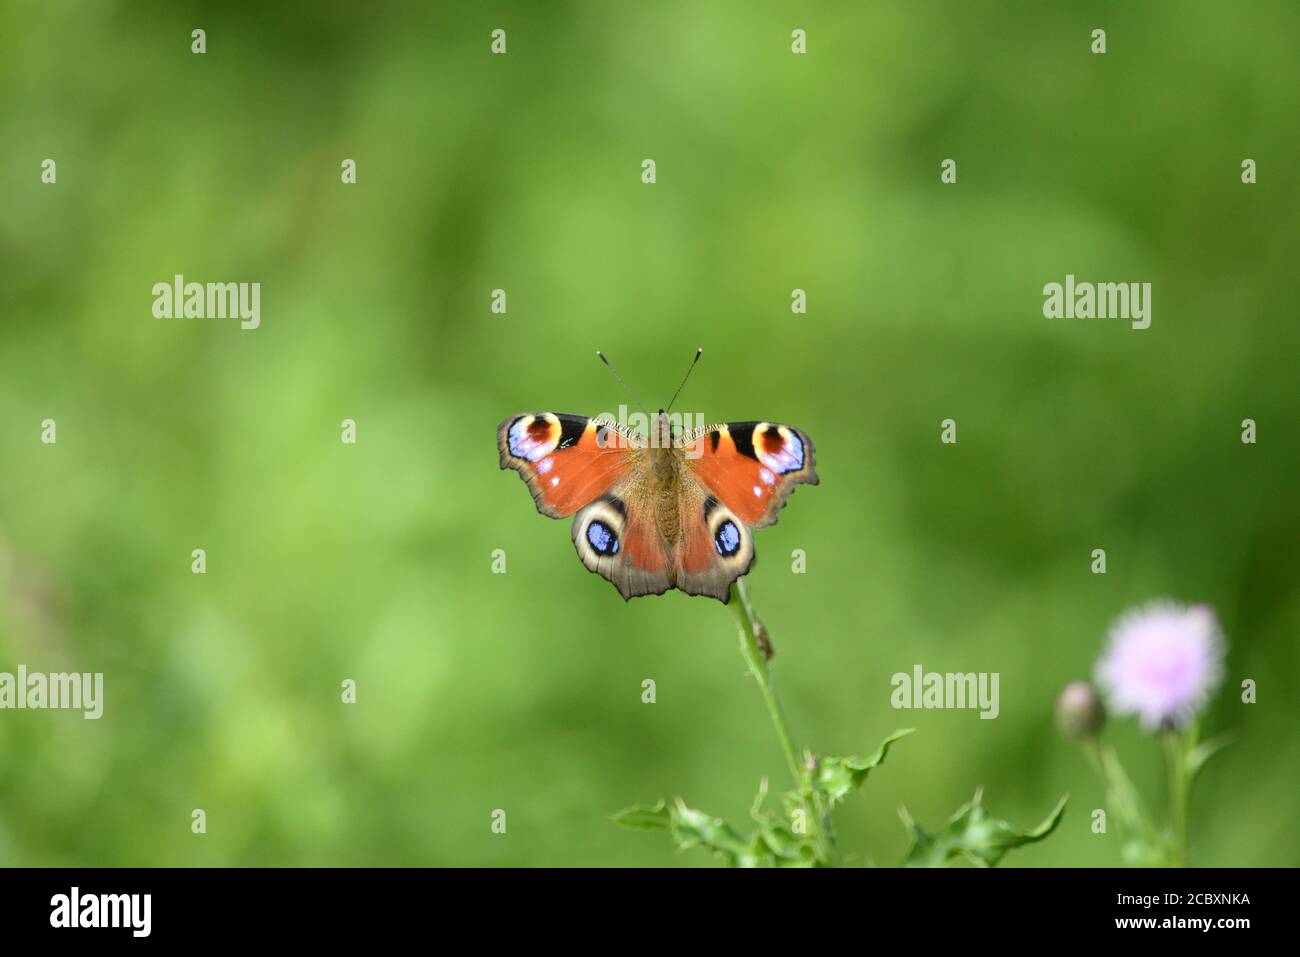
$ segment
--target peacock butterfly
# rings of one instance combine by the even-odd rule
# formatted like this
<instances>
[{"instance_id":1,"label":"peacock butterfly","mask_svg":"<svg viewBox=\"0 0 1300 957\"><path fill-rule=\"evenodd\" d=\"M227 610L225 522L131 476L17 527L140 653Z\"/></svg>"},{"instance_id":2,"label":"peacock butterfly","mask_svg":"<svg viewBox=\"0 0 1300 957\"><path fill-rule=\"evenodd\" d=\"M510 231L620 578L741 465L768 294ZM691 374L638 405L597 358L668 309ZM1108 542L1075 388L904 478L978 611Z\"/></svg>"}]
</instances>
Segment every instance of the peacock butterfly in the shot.
<instances>
[{"instance_id":1,"label":"peacock butterfly","mask_svg":"<svg viewBox=\"0 0 1300 957\"><path fill-rule=\"evenodd\" d=\"M612 582L624 598L662 594L675 587L689 594L729 601L731 584L748 571L755 555L751 530L774 524L787 498L798 484L818 485L812 441L798 428L762 421L710 425L694 435L672 431L668 412L660 410L649 437L622 428L609 419L550 412L516 414L500 423L497 433L501 469L515 469L527 483L541 514L558 519L573 515L572 538L583 565Z\"/></svg>"}]
</instances>

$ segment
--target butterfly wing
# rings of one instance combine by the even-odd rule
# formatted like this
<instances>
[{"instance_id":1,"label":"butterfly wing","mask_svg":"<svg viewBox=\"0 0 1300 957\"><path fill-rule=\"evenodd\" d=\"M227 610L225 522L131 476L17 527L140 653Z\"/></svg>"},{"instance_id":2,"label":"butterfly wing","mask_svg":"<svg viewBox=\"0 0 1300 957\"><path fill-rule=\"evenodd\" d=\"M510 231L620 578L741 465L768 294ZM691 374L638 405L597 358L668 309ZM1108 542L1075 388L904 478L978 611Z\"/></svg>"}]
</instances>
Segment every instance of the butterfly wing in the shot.
<instances>
[{"instance_id":1,"label":"butterfly wing","mask_svg":"<svg viewBox=\"0 0 1300 957\"><path fill-rule=\"evenodd\" d=\"M625 599L641 595L662 593L671 587L672 563L659 530L654 500L638 493L645 486L638 473L646 464L645 451L585 416L540 412L513 416L500 424L498 434L501 467L517 470L527 483L541 513L555 519L575 514L571 535L583 565L612 582Z\"/></svg>"},{"instance_id":2,"label":"butterfly wing","mask_svg":"<svg viewBox=\"0 0 1300 957\"><path fill-rule=\"evenodd\" d=\"M613 440L610 433L587 416L540 412L511 416L497 428L501 469L515 469L529 486L539 512L553 518L567 517L592 502L626 477L630 467L632 449Z\"/></svg>"},{"instance_id":3,"label":"butterfly wing","mask_svg":"<svg viewBox=\"0 0 1300 957\"><path fill-rule=\"evenodd\" d=\"M728 603L732 582L749 571L755 554L751 529L774 524L781 507L798 484L817 484L812 442L800 430L764 421L726 424L702 436L697 457L686 456L680 496L681 533L675 556L677 587L692 595L708 595Z\"/></svg>"},{"instance_id":4,"label":"butterfly wing","mask_svg":"<svg viewBox=\"0 0 1300 957\"><path fill-rule=\"evenodd\" d=\"M751 530L732 511L707 492L699 482L686 475L681 489L679 512L681 528L675 555L675 586L690 595L703 595L729 602L731 584L739 577L747 573L754 558L754 548Z\"/></svg>"},{"instance_id":5,"label":"butterfly wing","mask_svg":"<svg viewBox=\"0 0 1300 957\"><path fill-rule=\"evenodd\" d=\"M819 484L815 468L813 443L799 429L767 422L746 422L723 425L700 438L699 457L685 460L694 476L714 498L748 526L760 528L776 523L780 509L798 484Z\"/></svg>"},{"instance_id":6,"label":"butterfly wing","mask_svg":"<svg viewBox=\"0 0 1300 957\"><path fill-rule=\"evenodd\" d=\"M625 600L642 595L661 594L673 586L673 567L669 552L658 526L658 516L654 509L654 500L637 494L642 485L634 478L619 485L584 508L575 517L572 528L572 537L579 556L587 568L612 582Z\"/></svg>"}]
</instances>

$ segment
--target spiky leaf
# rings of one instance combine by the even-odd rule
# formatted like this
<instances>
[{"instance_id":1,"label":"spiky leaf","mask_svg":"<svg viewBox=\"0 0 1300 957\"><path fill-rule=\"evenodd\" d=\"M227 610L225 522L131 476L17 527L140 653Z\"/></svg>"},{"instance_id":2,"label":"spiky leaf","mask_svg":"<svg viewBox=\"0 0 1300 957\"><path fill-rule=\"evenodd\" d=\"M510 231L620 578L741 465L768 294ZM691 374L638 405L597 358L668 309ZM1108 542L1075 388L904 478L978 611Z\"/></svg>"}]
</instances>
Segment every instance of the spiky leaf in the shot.
<instances>
[{"instance_id":1,"label":"spiky leaf","mask_svg":"<svg viewBox=\"0 0 1300 957\"><path fill-rule=\"evenodd\" d=\"M977 791L972 801L960 808L949 820L942 830L933 835L924 831L903 811L904 823L912 833L912 843L903 861L903 866L938 867L958 858L964 858L980 866L995 866L1009 850L1042 840L1054 830L1062 818L1069 795L1063 796L1057 806L1041 824L1031 830L1022 831L988 813L982 804L982 793Z\"/></svg>"},{"instance_id":2,"label":"spiky leaf","mask_svg":"<svg viewBox=\"0 0 1300 957\"><path fill-rule=\"evenodd\" d=\"M827 757L819 759L812 786L827 796L832 806L840 802L849 794L862 786L871 770L883 762L892 744L915 731L909 728L897 730L883 741L875 752L866 758L853 756L845 757Z\"/></svg>"}]
</instances>

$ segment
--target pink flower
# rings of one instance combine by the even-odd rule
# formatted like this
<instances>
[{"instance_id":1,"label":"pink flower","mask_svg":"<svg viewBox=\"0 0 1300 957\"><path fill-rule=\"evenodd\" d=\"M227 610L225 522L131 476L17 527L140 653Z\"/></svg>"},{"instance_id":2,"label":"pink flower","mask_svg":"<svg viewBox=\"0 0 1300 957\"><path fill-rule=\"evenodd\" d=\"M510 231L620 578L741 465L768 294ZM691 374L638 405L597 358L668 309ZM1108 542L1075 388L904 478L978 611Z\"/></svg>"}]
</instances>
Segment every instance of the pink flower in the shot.
<instances>
[{"instance_id":1,"label":"pink flower","mask_svg":"<svg viewBox=\"0 0 1300 957\"><path fill-rule=\"evenodd\" d=\"M1125 613L1111 626L1107 648L1096 667L1097 682L1106 692L1110 710L1116 714L1136 714L1144 730L1181 726L1195 715L1222 680L1225 642L1213 610L1207 605L1186 606L1169 601L1156 601Z\"/></svg>"}]
</instances>

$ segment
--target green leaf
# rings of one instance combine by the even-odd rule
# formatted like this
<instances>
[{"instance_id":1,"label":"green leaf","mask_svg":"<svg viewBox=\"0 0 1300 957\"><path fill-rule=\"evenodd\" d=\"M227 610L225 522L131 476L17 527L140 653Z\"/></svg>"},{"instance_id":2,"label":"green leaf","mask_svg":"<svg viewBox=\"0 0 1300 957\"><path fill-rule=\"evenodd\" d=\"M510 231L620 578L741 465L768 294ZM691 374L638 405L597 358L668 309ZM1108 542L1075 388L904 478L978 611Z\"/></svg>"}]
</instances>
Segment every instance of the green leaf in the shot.
<instances>
[{"instance_id":1,"label":"green leaf","mask_svg":"<svg viewBox=\"0 0 1300 957\"><path fill-rule=\"evenodd\" d=\"M765 784L761 787L752 812L757 828L752 834L743 835L721 819L687 806L679 800L670 805L661 801L652 806L638 805L619 812L612 818L622 826L643 830L667 830L679 849L684 851L699 847L706 848L732 867L803 867L816 865L815 850L808 840L794 833L761 807L766 791Z\"/></svg>"},{"instance_id":2,"label":"green leaf","mask_svg":"<svg viewBox=\"0 0 1300 957\"><path fill-rule=\"evenodd\" d=\"M884 740L876 751L868 757L828 757L820 759L813 781L813 787L828 797L832 806L843 800L849 793L860 788L871 770L882 763L893 743L910 734L916 729L899 729Z\"/></svg>"},{"instance_id":3,"label":"green leaf","mask_svg":"<svg viewBox=\"0 0 1300 957\"><path fill-rule=\"evenodd\" d=\"M1008 850L1040 841L1054 830L1062 818L1068 796L1064 796L1048 817L1037 827L1029 831L1020 831L1004 821L991 816L983 807L981 791L977 791L972 801L960 808L949 820L942 831L932 835L925 832L901 809L904 822L912 834L912 844L903 861L904 866L941 867L956 858L963 857L980 866L995 866Z\"/></svg>"},{"instance_id":4,"label":"green leaf","mask_svg":"<svg viewBox=\"0 0 1300 957\"><path fill-rule=\"evenodd\" d=\"M1187 757L1187 770L1189 778L1194 780L1207 761L1213 756L1233 742L1232 735L1223 734L1202 742L1191 750Z\"/></svg>"},{"instance_id":5,"label":"green leaf","mask_svg":"<svg viewBox=\"0 0 1300 957\"><path fill-rule=\"evenodd\" d=\"M650 830L671 830L671 814L664 801L661 800L652 806L637 805L622 810L613 815L613 820L620 825L631 829Z\"/></svg>"},{"instance_id":6,"label":"green leaf","mask_svg":"<svg viewBox=\"0 0 1300 957\"><path fill-rule=\"evenodd\" d=\"M689 807L678 801L671 810L671 832L680 849L687 850L699 846L705 847L724 858L731 866L737 866L755 856L760 850L753 841L742 836L721 819Z\"/></svg>"}]
</instances>

